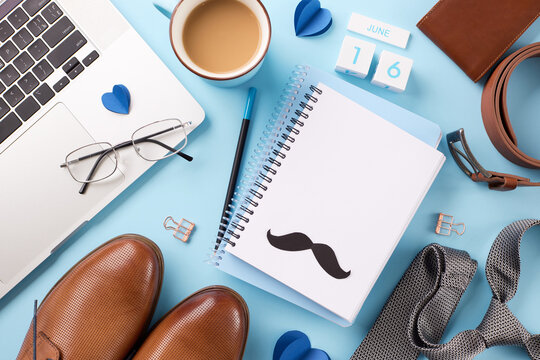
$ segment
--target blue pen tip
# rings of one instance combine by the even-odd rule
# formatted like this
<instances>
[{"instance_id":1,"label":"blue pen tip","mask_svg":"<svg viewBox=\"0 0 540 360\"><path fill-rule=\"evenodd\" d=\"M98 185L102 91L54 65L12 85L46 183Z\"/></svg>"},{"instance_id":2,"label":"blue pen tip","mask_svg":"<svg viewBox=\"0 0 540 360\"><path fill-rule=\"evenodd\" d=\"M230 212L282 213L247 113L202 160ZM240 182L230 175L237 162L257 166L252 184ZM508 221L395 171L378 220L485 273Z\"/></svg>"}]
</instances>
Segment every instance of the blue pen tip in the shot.
<instances>
[{"instance_id":1,"label":"blue pen tip","mask_svg":"<svg viewBox=\"0 0 540 360\"><path fill-rule=\"evenodd\" d=\"M253 87L250 87L248 96L251 98L255 97L256 93L257 93L257 89Z\"/></svg>"},{"instance_id":2,"label":"blue pen tip","mask_svg":"<svg viewBox=\"0 0 540 360\"><path fill-rule=\"evenodd\" d=\"M252 86L249 90L248 96L245 109L244 116L243 118L249 120L251 119L251 117L253 106L255 99L257 91L257 89L253 87Z\"/></svg>"}]
</instances>

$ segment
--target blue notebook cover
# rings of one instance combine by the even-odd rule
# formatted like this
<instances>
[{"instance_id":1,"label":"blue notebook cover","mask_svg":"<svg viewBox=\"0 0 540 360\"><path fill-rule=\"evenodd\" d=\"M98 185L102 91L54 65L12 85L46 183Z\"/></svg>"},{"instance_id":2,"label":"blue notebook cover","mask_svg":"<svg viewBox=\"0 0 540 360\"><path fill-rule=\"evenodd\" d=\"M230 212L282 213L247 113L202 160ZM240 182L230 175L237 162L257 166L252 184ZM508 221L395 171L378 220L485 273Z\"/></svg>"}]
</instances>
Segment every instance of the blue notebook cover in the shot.
<instances>
[{"instance_id":1,"label":"blue notebook cover","mask_svg":"<svg viewBox=\"0 0 540 360\"><path fill-rule=\"evenodd\" d=\"M301 103L305 100L302 94L311 94L310 85L322 82L357 103L416 137L420 140L435 148L439 145L442 135L440 127L434 123L422 117L368 92L334 76L312 68L308 66L301 66L294 70L292 75L297 81L288 85L281 96L280 104L284 105L278 117L290 117L290 109L300 109ZM219 247L219 251L214 254L211 262L221 270L251 284L308 310L341 326L348 326L353 325L289 287L269 276L224 250L227 245L224 241ZM282 125L275 123L270 123L268 128ZM227 233L231 234L235 231L229 226ZM254 158L259 157L255 153Z\"/></svg>"}]
</instances>

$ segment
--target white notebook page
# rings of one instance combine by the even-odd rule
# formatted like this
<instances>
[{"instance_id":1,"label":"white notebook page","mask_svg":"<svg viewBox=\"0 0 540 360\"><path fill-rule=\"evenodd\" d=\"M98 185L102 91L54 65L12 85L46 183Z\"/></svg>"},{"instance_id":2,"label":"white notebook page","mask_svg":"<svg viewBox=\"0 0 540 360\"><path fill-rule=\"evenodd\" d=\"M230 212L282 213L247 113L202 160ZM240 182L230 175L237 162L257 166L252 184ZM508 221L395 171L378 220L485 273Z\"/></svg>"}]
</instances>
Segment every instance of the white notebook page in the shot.
<instances>
[{"instance_id":1,"label":"white notebook page","mask_svg":"<svg viewBox=\"0 0 540 360\"><path fill-rule=\"evenodd\" d=\"M317 87L323 91L316 103L310 102L313 108L303 127L295 126L300 132L295 138L280 167L272 166L277 172L261 200L250 218L235 247L227 246L227 251L299 292L345 319L352 322L443 163L445 158L441 153L321 83ZM285 251L272 246L267 237L268 230L277 236L300 232L308 236L313 243L322 243L331 247L342 270L351 272L347 278L338 279L332 276L320 266L311 250L297 251Z\"/></svg>"}]
</instances>

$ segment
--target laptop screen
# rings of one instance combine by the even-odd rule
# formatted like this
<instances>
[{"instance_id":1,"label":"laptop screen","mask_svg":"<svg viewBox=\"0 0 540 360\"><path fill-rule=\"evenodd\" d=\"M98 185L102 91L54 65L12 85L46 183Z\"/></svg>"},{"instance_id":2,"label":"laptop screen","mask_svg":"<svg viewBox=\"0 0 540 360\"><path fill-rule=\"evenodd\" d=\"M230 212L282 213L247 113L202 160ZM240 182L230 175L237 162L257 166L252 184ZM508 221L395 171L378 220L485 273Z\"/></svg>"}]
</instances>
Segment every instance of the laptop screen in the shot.
<instances>
[{"instance_id":1,"label":"laptop screen","mask_svg":"<svg viewBox=\"0 0 540 360\"><path fill-rule=\"evenodd\" d=\"M21 0L0 0L0 19L5 17L12 10L19 4L23 1Z\"/></svg>"}]
</instances>

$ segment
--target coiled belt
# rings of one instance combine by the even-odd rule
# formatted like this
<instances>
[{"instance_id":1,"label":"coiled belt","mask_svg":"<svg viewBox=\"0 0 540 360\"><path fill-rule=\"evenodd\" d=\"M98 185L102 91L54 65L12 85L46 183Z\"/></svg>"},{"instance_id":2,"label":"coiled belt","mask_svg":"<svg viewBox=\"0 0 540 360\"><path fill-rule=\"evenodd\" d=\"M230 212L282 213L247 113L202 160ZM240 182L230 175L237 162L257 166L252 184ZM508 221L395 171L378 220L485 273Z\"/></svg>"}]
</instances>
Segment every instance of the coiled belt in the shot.
<instances>
[{"instance_id":1,"label":"coiled belt","mask_svg":"<svg viewBox=\"0 0 540 360\"><path fill-rule=\"evenodd\" d=\"M526 154L518 148L517 139L511 124L507 107L507 92L510 78L513 72L518 65L525 60L534 57L540 57L540 42L537 42L520 49L509 56L498 65L486 83L482 96L482 103L481 107L484 124L489 137L493 144L502 155L510 161L518 165L529 168L540 169L540 160L534 158Z\"/></svg>"}]
</instances>

